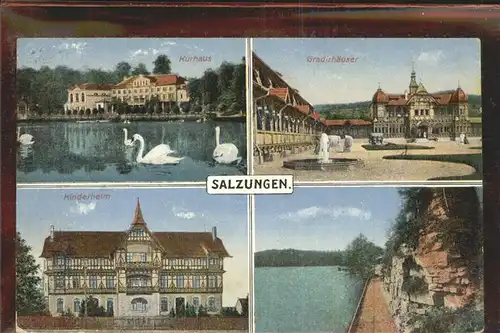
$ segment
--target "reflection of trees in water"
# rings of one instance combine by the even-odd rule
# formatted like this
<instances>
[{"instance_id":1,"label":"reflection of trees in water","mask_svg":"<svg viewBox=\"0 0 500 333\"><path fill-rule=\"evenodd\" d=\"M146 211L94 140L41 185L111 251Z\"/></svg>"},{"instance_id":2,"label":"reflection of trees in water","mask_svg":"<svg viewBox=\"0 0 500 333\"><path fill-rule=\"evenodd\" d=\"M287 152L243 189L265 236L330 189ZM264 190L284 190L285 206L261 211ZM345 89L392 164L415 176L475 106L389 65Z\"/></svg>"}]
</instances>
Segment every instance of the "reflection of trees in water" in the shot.
<instances>
[{"instance_id":1,"label":"reflection of trees in water","mask_svg":"<svg viewBox=\"0 0 500 333\"><path fill-rule=\"evenodd\" d=\"M80 170L88 172L101 172L111 165L120 174L127 174L138 167L135 162L137 155L139 143L135 143L134 148L127 148L124 144L124 137L123 128L128 128L129 138L136 133L141 134L145 140L144 155L155 146L162 143L168 144L181 155L200 161L211 161L213 150L215 146L215 126L219 125L221 129L221 142L232 142L237 146L244 160L246 156L246 128L245 123L219 122L209 121L205 123L186 122L182 123L152 122L135 122L126 125L119 123L68 123L54 122L35 125L24 125L24 130L29 130L34 137L35 142L32 147L32 152L22 158L19 151L18 164L18 170L24 172L32 172L39 169L42 173L56 172L60 174L71 174Z\"/></svg>"}]
</instances>

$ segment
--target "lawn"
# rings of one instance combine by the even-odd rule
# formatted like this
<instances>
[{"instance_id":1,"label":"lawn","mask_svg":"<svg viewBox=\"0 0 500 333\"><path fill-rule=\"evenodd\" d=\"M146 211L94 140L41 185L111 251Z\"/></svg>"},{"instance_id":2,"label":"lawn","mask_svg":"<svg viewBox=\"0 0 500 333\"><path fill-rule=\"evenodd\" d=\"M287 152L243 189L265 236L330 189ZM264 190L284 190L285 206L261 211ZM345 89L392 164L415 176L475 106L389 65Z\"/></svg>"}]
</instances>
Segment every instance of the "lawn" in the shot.
<instances>
[{"instance_id":1,"label":"lawn","mask_svg":"<svg viewBox=\"0 0 500 333\"><path fill-rule=\"evenodd\" d=\"M382 145L370 145L372 144L362 145L362 147L366 150L371 150L375 151L386 150L416 150L421 149L419 150L428 149L434 149L434 147L421 145L409 144L402 144L386 143Z\"/></svg>"},{"instance_id":2,"label":"lawn","mask_svg":"<svg viewBox=\"0 0 500 333\"><path fill-rule=\"evenodd\" d=\"M443 162L460 163L468 165L473 167L476 171L470 175L462 176L456 176L442 177L432 178L428 180L483 180L482 158L482 154L475 153L473 154L454 154L432 155L398 155L384 156L383 159L417 160L438 161Z\"/></svg>"}]
</instances>

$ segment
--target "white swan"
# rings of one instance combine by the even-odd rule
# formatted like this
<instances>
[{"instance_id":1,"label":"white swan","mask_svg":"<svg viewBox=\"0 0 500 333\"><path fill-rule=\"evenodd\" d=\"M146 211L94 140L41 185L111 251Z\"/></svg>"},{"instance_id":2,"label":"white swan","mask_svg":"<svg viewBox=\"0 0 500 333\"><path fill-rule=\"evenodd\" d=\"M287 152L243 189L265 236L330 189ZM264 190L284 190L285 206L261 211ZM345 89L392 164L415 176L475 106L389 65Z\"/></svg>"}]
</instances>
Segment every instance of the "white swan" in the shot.
<instances>
[{"instance_id":1,"label":"white swan","mask_svg":"<svg viewBox=\"0 0 500 333\"><path fill-rule=\"evenodd\" d=\"M145 143L144 138L138 134L133 134L133 142L138 141L140 142L140 148L136 160L138 163L149 164L161 165L170 164L178 164L185 157L178 157L168 156L176 151L171 150L169 146L170 145L162 144L156 146L152 149L143 157Z\"/></svg>"},{"instance_id":2,"label":"white swan","mask_svg":"<svg viewBox=\"0 0 500 333\"><path fill-rule=\"evenodd\" d=\"M235 162L239 163L241 161L241 157L238 157L238 148L234 144L230 143L226 143L220 144L220 128L218 125L215 129L216 135L216 146L213 152L213 158L217 163L224 164L231 164Z\"/></svg>"},{"instance_id":3,"label":"white swan","mask_svg":"<svg viewBox=\"0 0 500 333\"><path fill-rule=\"evenodd\" d=\"M133 143L132 139L128 139L128 130L125 128L123 128L124 136L124 145L127 146L132 146L133 144Z\"/></svg>"},{"instance_id":4,"label":"white swan","mask_svg":"<svg viewBox=\"0 0 500 333\"><path fill-rule=\"evenodd\" d=\"M17 142L21 144L22 145L31 145L34 143L33 136L27 133L20 135L20 129L18 126L17 131Z\"/></svg>"}]
</instances>

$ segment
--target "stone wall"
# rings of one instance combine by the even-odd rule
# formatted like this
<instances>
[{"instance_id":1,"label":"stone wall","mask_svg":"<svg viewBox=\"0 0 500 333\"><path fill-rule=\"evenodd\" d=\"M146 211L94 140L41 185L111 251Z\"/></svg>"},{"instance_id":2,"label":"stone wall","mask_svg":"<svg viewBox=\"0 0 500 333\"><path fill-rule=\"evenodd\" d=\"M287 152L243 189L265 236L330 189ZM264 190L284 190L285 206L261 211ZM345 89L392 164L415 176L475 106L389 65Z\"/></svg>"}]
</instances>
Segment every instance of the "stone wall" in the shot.
<instances>
[{"instance_id":1,"label":"stone wall","mask_svg":"<svg viewBox=\"0 0 500 333\"><path fill-rule=\"evenodd\" d=\"M450 308L458 308L473 302L477 304L482 303L481 279L480 274L474 268L480 260L481 254L473 251L468 252L460 249L460 242L468 242L474 234L468 238L461 237L460 231L471 224L464 223L465 219L477 218L479 224L481 219L480 212L477 206L466 206L475 204L465 202L467 195L463 195L460 189L447 189L443 192L439 189L434 189L428 207L423 216L424 222L416 249L410 249L403 245L393 258L389 269L384 269L384 291L390 310L401 333L410 333L412 329L407 320L414 314L423 314L427 309L437 306L444 306ZM406 293L404 283L411 279L422 281L421 290L410 294ZM455 242L451 241L449 237L459 237L459 241ZM450 236L450 230L457 231L456 236Z\"/></svg>"}]
</instances>

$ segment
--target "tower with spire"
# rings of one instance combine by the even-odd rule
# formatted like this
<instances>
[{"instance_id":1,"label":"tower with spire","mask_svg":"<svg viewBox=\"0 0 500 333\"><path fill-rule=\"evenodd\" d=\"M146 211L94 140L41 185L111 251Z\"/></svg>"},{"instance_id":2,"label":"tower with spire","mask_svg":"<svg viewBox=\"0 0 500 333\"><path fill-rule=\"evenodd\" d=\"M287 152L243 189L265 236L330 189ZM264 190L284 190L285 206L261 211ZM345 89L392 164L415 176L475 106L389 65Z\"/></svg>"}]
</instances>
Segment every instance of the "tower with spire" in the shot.
<instances>
[{"instance_id":1,"label":"tower with spire","mask_svg":"<svg viewBox=\"0 0 500 333\"><path fill-rule=\"evenodd\" d=\"M414 65L414 62L412 65L412 69L410 77L409 92L410 96L411 95L417 92L419 85L417 82L416 77L416 73Z\"/></svg>"}]
</instances>

